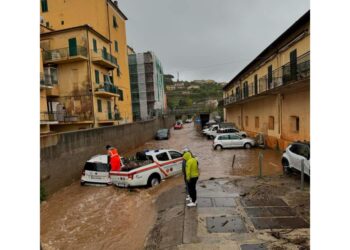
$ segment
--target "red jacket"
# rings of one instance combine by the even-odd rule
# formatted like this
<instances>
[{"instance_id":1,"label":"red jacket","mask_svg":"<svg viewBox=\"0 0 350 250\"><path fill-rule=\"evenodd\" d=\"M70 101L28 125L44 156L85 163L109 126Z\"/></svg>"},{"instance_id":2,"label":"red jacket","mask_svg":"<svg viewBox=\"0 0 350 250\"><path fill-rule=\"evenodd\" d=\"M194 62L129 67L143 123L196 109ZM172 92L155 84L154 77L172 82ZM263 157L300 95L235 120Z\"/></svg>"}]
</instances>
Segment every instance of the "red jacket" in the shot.
<instances>
[{"instance_id":1,"label":"red jacket","mask_svg":"<svg viewBox=\"0 0 350 250\"><path fill-rule=\"evenodd\" d=\"M114 148L110 148L108 151L109 161L109 163L111 167L111 171L120 171L121 167L121 162L120 157L118 153L117 149Z\"/></svg>"}]
</instances>

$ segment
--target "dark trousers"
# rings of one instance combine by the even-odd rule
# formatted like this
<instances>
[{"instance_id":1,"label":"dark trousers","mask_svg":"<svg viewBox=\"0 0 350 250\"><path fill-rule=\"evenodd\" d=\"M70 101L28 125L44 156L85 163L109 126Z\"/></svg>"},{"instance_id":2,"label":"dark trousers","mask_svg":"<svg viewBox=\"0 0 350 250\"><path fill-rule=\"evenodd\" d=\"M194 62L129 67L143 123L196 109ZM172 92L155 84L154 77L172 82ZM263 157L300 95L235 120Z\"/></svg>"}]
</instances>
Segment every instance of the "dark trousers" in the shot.
<instances>
[{"instance_id":1,"label":"dark trousers","mask_svg":"<svg viewBox=\"0 0 350 250\"><path fill-rule=\"evenodd\" d=\"M184 174L184 179L186 191L186 194L189 195L189 190L188 183L186 179L186 177Z\"/></svg>"},{"instance_id":2,"label":"dark trousers","mask_svg":"<svg viewBox=\"0 0 350 250\"><path fill-rule=\"evenodd\" d=\"M192 202L196 202L197 196L196 187L196 183L198 179L198 177L194 177L196 178L191 178L188 183L189 194L191 198Z\"/></svg>"}]
</instances>

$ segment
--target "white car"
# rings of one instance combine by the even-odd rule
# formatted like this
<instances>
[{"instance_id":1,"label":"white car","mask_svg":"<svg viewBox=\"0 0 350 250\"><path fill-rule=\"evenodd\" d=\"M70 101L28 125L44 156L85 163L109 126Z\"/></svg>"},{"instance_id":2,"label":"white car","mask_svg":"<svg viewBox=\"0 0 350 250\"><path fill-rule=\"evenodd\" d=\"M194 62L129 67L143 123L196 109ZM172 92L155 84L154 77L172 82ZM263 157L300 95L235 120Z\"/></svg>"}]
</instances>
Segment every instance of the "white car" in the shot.
<instances>
[{"instance_id":1,"label":"white car","mask_svg":"<svg viewBox=\"0 0 350 250\"><path fill-rule=\"evenodd\" d=\"M149 186L155 186L159 184L162 180L173 176L182 173L182 162L183 158L181 153L175 150L169 149L162 149L158 150L151 150L144 152L148 159L144 162L147 164L141 164L137 167L129 170L122 169L122 171L111 171L110 174L112 183L120 187Z\"/></svg>"},{"instance_id":2,"label":"white car","mask_svg":"<svg viewBox=\"0 0 350 250\"><path fill-rule=\"evenodd\" d=\"M305 142L295 142L293 143L287 147L283 154L282 159L282 165L284 169L284 171L288 173L292 170L296 170L300 172L301 172L301 168L302 160L304 160L304 174L310 176L310 144Z\"/></svg>"},{"instance_id":3,"label":"white car","mask_svg":"<svg viewBox=\"0 0 350 250\"><path fill-rule=\"evenodd\" d=\"M104 184L112 184L110 176L110 168L107 162L108 161L107 156L108 155L97 155L92 157L86 162L81 175L81 185L85 185L85 183Z\"/></svg>"},{"instance_id":4,"label":"white car","mask_svg":"<svg viewBox=\"0 0 350 250\"><path fill-rule=\"evenodd\" d=\"M212 145L214 150L218 149L229 148L235 148L242 147L248 149L256 145L254 139L249 138L245 138L236 133L228 133L226 134L217 135L214 140Z\"/></svg>"},{"instance_id":5,"label":"white car","mask_svg":"<svg viewBox=\"0 0 350 250\"><path fill-rule=\"evenodd\" d=\"M202 133L205 135L209 134L207 133L212 133L217 131L219 129L219 125L215 124L216 125L213 125L210 127L202 130Z\"/></svg>"},{"instance_id":6,"label":"white car","mask_svg":"<svg viewBox=\"0 0 350 250\"><path fill-rule=\"evenodd\" d=\"M216 129L218 130L208 131L206 134L207 138L209 139L213 139L218 135L226 133L236 133L240 135L240 136L244 138L247 137L247 133L243 131L241 131L235 128L231 127L225 127L221 128Z\"/></svg>"}]
</instances>

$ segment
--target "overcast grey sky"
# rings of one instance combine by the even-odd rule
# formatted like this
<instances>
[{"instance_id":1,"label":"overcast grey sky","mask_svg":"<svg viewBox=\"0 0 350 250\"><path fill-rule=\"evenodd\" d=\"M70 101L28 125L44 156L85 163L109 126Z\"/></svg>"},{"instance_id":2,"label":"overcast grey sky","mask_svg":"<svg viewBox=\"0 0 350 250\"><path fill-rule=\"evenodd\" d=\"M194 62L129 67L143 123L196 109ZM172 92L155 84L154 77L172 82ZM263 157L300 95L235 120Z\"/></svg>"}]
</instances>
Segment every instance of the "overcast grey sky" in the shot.
<instances>
[{"instance_id":1,"label":"overcast grey sky","mask_svg":"<svg viewBox=\"0 0 350 250\"><path fill-rule=\"evenodd\" d=\"M136 52L143 52L149 50L154 51L161 61L165 73L173 74L175 78L178 71L180 75L180 80L211 79L218 81L228 81L232 78L285 30L290 26L310 8L309 0L181 0L119 0L119 6L129 19L126 24L128 44L133 47Z\"/></svg>"}]
</instances>

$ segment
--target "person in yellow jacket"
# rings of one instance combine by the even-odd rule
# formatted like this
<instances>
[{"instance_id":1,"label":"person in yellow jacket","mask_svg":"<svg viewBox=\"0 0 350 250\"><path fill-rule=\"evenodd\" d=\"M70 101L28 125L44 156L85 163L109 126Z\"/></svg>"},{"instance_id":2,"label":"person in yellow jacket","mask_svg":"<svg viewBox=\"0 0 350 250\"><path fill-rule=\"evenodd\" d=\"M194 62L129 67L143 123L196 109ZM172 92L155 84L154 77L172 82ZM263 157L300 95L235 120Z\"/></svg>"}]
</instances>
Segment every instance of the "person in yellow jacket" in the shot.
<instances>
[{"instance_id":1,"label":"person in yellow jacket","mask_svg":"<svg viewBox=\"0 0 350 250\"><path fill-rule=\"evenodd\" d=\"M196 189L196 185L199 175L198 163L196 159L192 157L192 156L190 152L185 152L187 153L184 153L183 157L186 162L186 169L185 167L186 173L186 179L188 183L189 193L191 200L191 202L186 206L190 207L194 207L197 205L196 200L197 196Z\"/></svg>"}]
</instances>

